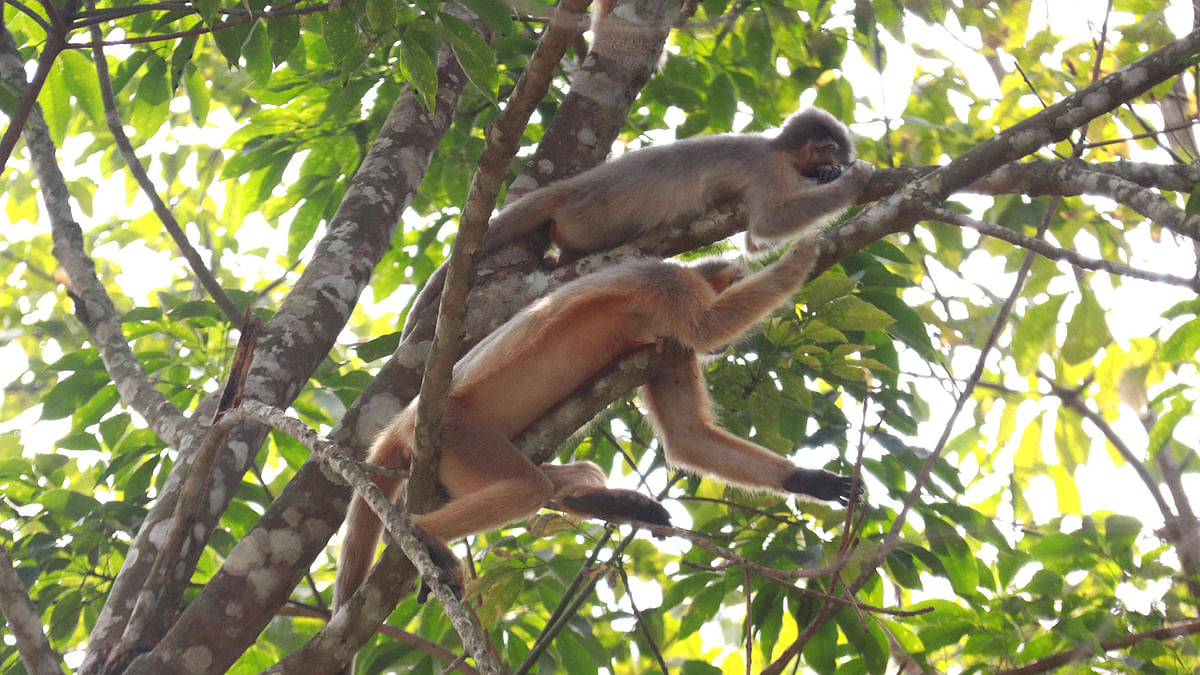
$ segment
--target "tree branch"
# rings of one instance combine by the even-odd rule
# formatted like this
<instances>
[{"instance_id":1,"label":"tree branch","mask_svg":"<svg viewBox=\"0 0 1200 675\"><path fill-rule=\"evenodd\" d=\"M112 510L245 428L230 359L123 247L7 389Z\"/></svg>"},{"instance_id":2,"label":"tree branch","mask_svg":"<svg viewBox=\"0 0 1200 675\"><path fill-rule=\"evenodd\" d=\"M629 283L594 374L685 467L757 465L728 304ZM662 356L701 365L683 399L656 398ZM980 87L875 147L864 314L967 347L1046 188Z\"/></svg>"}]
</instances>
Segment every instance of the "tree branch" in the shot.
<instances>
[{"instance_id":1,"label":"tree branch","mask_svg":"<svg viewBox=\"0 0 1200 675\"><path fill-rule=\"evenodd\" d=\"M1054 246L1044 240L1035 239L999 225L940 207L927 209L926 218L937 220L959 227L973 229L987 236L1002 240L1036 253L1049 260L1064 261L1076 267L1107 272L1111 274L1178 286L1200 293L1200 278L1188 278L1162 273L1138 269L1123 263L1087 257L1073 251Z\"/></svg>"},{"instance_id":2,"label":"tree branch","mask_svg":"<svg viewBox=\"0 0 1200 675\"><path fill-rule=\"evenodd\" d=\"M41 618L26 589L16 572L13 561L4 547L0 544L0 608L16 641L16 646L26 671L32 675L59 675L63 673L60 658L50 645L42 626Z\"/></svg>"},{"instance_id":3,"label":"tree branch","mask_svg":"<svg viewBox=\"0 0 1200 675\"><path fill-rule=\"evenodd\" d=\"M380 633L398 642L412 647L448 664L455 662L459 656L449 649L438 643L416 634L388 624L384 624L379 629ZM322 619L328 622L331 618L331 612L327 609L308 606L293 602L289 602L279 611L278 615L304 617ZM465 675L479 675L479 671L467 664L459 662L453 668Z\"/></svg>"},{"instance_id":4,"label":"tree branch","mask_svg":"<svg viewBox=\"0 0 1200 675\"><path fill-rule=\"evenodd\" d=\"M1200 619L1161 627L1102 642L1099 647L1103 652L1127 648L1132 646L1145 639L1150 639L1164 641L1171 638L1183 637L1200 633ZM1033 675L1037 673L1049 672L1069 663L1090 658L1095 655L1091 650L1085 649L1074 649L1047 657L1018 668L998 671L997 675Z\"/></svg>"},{"instance_id":5,"label":"tree branch","mask_svg":"<svg viewBox=\"0 0 1200 675\"><path fill-rule=\"evenodd\" d=\"M414 512L421 513L433 508L437 493L438 435L452 379L452 369L459 356L466 317L468 296L484 234L507 168L519 149L528 120L547 92L556 67L579 28L581 14L590 0L562 0L546 28L527 66L523 71L506 106L484 131L484 147L461 215L459 229L446 270L446 286L442 293L436 328L419 394L407 496Z\"/></svg>"},{"instance_id":6,"label":"tree branch","mask_svg":"<svg viewBox=\"0 0 1200 675\"><path fill-rule=\"evenodd\" d=\"M398 97L369 152L349 184L343 202L297 284L263 330L246 385L246 396L282 408L291 402L337 338L375 266L389 246L401 212L410 203L438 143L450 123L467 79L445 47L439 57L437 108L430 114L409 89ZM188 606L152 654L159 673L177 672L190 648L214 654L213 670L226 668L253 642L343 520L350 489L325 477L318 461L304 464L246 536L234 547L221 569ZM338 444L360 453L400 407L396 399L368 397L371 407L351 407L332 436ZM249 424L231 431L213 489L232 498L236 484L266 432L259 424ZM285 550L276 550L271 543L280 531L296 532L297 539ZM236 603L240 621L230 623L227 614ZM391 382L379 382L372 391L386 390Z\"/></svg>"},{"instance_id":7,"label":"tree branch","mask_svg":"<svg viewBox=\"0 0 1200 675\"><path fill-rule=\"evenodd\" d=\"M493 660L478 629L472 622L461 602L440 578L438 568L431 558L427 549L414 535L412 521L402 503L393 506L388 498L361 468L333 442L320 436L300 420L288 416L279 410L255 401L245 401L231 416L240 413L267 425L294 438L310 450L351 485L357 494L362 497L383 523L385 531L400 547L408 559L413 562L442 605L443 609L483 673L498 675L500 670ZM297 672L285 668L267 670L274 673ZM336 612L332 621L338 621Z\"/></svg>"},{"instance_id":8,"label":"tree branch","mask_svg":"<svg viewBox=\"0 0 1200 675\"><path fill-rule=\"evenodd\" d=\"M151 203L154 211L188 263L199 281L229 322L234 325L240 325L242 313L223 290L189 241L170 209L159 195L124 131L117 107L102 43L102 34L98 26L92 26L93 52L99 85L108 127L119 150L128 167L131 174ZM94 0L88 0L89 7L94 9Z\"/></svg>"},{"instance_id":9,"label":"tree branch","mask_svg":"<svg viewBox=\"0 0 1200 675\"><path fill-rule=\"evenodd\" d=\"M71 211L69 191L56 159L56 151L39 106L35 105L25 125L25 137L51 224L54 254L70 280L68 291L75 303L77 316L87 331L124 403L143 417L155 434L167 444L177 447L185 435L192 432L192 425L167 399L150 384L149 377L132 351L122 332L119 313L95 272L94 263L84 252L82 231ZM25 88L24 71L19 52L7 28L0 24L0 75L17 90Z\"/></svg>"}]
</instances>

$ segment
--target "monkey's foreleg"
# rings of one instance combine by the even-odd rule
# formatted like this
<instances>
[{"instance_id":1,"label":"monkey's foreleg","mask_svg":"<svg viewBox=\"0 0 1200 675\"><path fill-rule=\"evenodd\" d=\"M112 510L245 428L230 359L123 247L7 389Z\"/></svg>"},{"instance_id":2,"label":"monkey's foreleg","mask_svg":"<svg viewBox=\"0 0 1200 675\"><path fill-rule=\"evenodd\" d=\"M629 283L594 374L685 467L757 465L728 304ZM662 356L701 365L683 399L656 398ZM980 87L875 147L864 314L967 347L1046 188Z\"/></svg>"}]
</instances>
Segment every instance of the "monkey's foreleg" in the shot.
<instances>
[{"instance_id":1,"label":"monkey's foreleg","mask_svg":"<svg viewBox=\"0 0 1200 675\"><path fill-rule=\"evenodd\" d=\"M843 505L848 505L851 501L858 502L863 494L863 488L862 484L850 477L843 476L819 469L797 469L783 480L783 489L793 493L808 495L820 499L830 501L836 501Z\"/></svg>"}]
</instances>

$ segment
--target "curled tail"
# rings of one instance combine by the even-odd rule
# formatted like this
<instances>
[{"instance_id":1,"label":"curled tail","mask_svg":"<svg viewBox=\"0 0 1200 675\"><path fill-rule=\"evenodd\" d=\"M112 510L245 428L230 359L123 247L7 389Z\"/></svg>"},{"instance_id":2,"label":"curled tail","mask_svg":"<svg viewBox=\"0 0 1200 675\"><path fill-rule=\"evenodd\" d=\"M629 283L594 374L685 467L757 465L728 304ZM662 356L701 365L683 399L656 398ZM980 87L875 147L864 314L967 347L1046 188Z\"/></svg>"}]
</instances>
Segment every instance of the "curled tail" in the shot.
<instances>
[{"instance_id":1,"label":"curled tail","mask_svg":"<svg viewBox=\"0 0 1200 675\"><path fill-rule=\"evenodd\" d=\"M528 193L505 208L490 221L481 249L486 253L518 240L532 232L539 226L553 218L554 211L566 201L566 193L554 184ZM431 275L413 303L401 333L402 339L407 337L430 305L434 304L440 296L445 284L447 265L443 264Z\"/></svg>"}]
</instances>

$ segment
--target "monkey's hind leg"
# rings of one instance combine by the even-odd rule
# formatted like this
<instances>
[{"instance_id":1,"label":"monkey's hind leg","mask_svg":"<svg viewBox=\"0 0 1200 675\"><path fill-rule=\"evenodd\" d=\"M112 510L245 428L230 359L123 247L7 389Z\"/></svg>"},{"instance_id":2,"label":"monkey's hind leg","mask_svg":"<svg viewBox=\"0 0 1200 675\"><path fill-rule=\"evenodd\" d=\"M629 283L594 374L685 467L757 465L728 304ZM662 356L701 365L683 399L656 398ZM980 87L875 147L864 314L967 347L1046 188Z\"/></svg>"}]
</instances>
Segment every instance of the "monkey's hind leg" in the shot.
<instances>
[{"instance_id":1,"label":"monkey's hind leg","mask_svg":"<svg viewBox=\"0 0 1200 675\"><path fill-rule=\"evenodd\" d=\"M413 533L416 537L426 548L437 570L437 576L440 582L448 587L457 599L461 600L464 593L464 573L461 561L446 544L436 538L431 536L419 527L414 525ZM423 604L432 590L423 576L418 591L417 600L418 604Z\"/></svg>"},{"instance_id":2,"label":"monkey's hind leg","mask_svg":"<svg viewBox=\"0 0 1200 675\"><path fill-rule=\"evenodd\" d=\"M570 513L584 517L593 517L616 522L640 522L655 525L670 526L670 518L665 508L654 498L633 490L606 488L603 471L592 462L578 462L564 465L544 465L540 468L554 486L554 502Z\"/></svg>"}]
</instances>

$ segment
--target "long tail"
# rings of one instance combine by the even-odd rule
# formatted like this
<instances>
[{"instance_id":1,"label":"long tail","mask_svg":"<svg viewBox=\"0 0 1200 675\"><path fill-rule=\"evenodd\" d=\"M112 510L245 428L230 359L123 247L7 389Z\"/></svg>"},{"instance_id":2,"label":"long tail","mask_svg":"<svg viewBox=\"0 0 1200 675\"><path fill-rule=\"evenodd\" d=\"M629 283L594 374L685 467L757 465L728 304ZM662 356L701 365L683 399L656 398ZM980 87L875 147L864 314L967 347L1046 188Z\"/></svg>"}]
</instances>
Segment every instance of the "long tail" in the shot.
<instances>
[{"instance_id":1,"label":"long tail","mask_svg":"<svg viewBox=\"0 0 1200 675\"><path fill-rule=\"evenodd\" d=\"M507 206L490 221L483 247L485 251L493 250L522 238L553 217L553 212L565 203L566 193L559 184L553 184L528 193Z\"/></svg>"},{"instance_id":2,"label":"long tail","mask_svg":"<svg viewBox=\"0 0 1200 675\"><path fill-rule=\"evenodd\" d=\"M490 221L482 246L485 253L522 238L550 219L553 213L564 201L564 192L554 184L528 193L505 208ZM447 267L444 263L431 275L422 289L409 312L401 335L402 339L408 336L429 307L437 302L444 287Z\"/></svg>"},{"instance_id":3,"label":"long tail","mask_svg":"<svg viewBox=\"0 0 1200 675\"><path fill-rule=\"evenodd\" d=\"M373 560L382 529L382 523L362 498L355 494L348 509L345 533L341 547L334 587L333 606L335 611L343 605L358 588L366 577ZM408 461L408 448L400 443L394 428L390 428L381 435L372 448L368 458L371 463L386 467L403 467ZM394 500L403 482L401 478L375 474L371 478L390 500Z\"/></svg>"}]
</instances>

